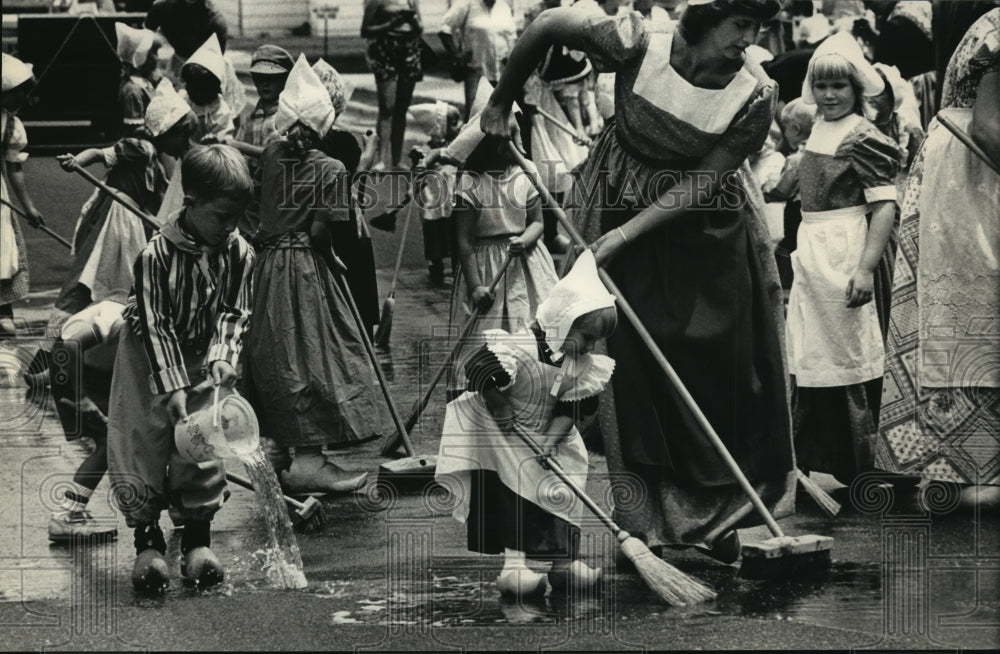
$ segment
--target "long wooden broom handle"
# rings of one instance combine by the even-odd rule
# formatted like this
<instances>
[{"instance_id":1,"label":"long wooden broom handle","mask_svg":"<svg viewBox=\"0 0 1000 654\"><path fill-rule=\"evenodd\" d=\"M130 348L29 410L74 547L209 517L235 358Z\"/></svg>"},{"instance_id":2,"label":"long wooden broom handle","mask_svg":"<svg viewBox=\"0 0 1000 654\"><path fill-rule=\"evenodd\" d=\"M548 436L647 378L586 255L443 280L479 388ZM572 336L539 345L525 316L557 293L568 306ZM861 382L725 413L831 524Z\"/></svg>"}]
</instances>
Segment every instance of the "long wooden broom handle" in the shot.
<instances>
[{"instance_id":1,"label":"long wooden broom handle","mask_svg":"<svg viewBox=\"0 0 1000 654\"><path fill-rule=\"evenodd\" d=\"M414 203L415 178L410 183L410 201L407 206L401 209L407 213L404 219L395 263L393 275L388 296L393 297L396 288L404 254L404 250L411 219L414 211Z\"/></svg>"},{"instance_id":2,"label":"long wooden broom handle","mask_svg":"<svg viewBox=\"0 0 1000 654\"><path fill-rule=\"evenodd\" d=\"M575 131L563 121L560 120L548 112L539 107L535 107L535 112L559 129L567 134L578 144L582 146L589 147L592 143L579 137Z\"/></svg>"},{"instance_id":3,"label":"long wooden broom handle","mask_svg":"<svg viewBox=\"0 0 1000 654\"><path fill-rule=\"evenodd\" d=\"M541 461L559 477L601 522L611 530L620 541L625 539L621 536L627 533L614 522L612 518L591 499L586 493L563 469L554 457L544 452L534 439L518 424L511 424L511 429L532 451Z\"/></svg>"},{"instance_id":4,"label":"long wooden broom handle","mask_svg":"<svg viewBox=\"0 0 1000 654\"><path fill-rule=\"evenodd\" d=\"M362 317L354 299L344 274L338 269L331 269L341 287L342 291L346 297L353 317L365 348L373 367L384 397L397 431L397 437L402 439L407 456L414 457L414 448L390 393L385 375L378 361L374 347L366 331Z\"/></svg>"},{"instance_id":5,"label":"long wooden broom handle","mask_svg":"<svg viewBox=\"0 0 1000 654\"><path fill-rule=\"evenodd\" d=\"M95 177L81 166L77 165L72 169L99 189L107 194L115 201L119 203L145 223L149 227L156 231L160 229L160 225L155 220L152 216L137 208L123 198L120 193Z\"/></svg>"},{"instance_id":6,"label":"long wooden broom handle","mask_svg":"<svg viewBox=\"0 0 1000 654\"><path fill-rule=\"evenodd\" d=\"M405 423L406 430L412 430L422 413L426 408L437 385L453 362L464 340L471 332L481 312L477 310L466 318L458 336L445 361L439 366L422 396L416 400ZM494 293L513 259L509 254L505 258L501 268L494 277L489 286L489 292ZM400 440L397 436L383 448L382 454L387 456L393 453L398 446Z\"/></svg>"},{"instance_id":7,"label":"long wooden broom handle","mask_svg":"<svg viewBox=\"0 0 1000 654\"><path fill-rule=\"evenodd\" d=\"M616 297L618 306L623 312L654 358L680 395L686 406L691 412L706 436L734 475L748 497L763 519L774 536L783 538L784 534L744 474L679 377L610 276L603 268L599 268L598 273L609 292ZM544 200L551 208L562 226L576 243L586 249L587 244L546 188L523 155L509 140L508 147L522 169Z\"/></svg>"},{"instance_id":8,"label":"long wooden broom handle","mask_svg":"<svg viewBox=\"0 0 1000 654\"><path fill-rule=\"evenodd\" d=\"M39 224L36 228L47 234L59 242L67 248L72 249L72 244L57 233L45 225ZM0 203L6 206L16 213L23 217L25 220L29 220L28 215L22 210L6 200L0 197Z\"/></svg>"},{"instance_id":9,"label":"long wooden broom handle","mask_svg":"<svg viewBox=\"0 0 1000 654\"><path fill-rule=\"evenodd\" d=\"M944 126L974 154L984 162L995 173L1000 175L1000 168L980 146L973 141L970 135L963 130L941 111L936 117L938 121Z\"/></svg>"}]
</instances>

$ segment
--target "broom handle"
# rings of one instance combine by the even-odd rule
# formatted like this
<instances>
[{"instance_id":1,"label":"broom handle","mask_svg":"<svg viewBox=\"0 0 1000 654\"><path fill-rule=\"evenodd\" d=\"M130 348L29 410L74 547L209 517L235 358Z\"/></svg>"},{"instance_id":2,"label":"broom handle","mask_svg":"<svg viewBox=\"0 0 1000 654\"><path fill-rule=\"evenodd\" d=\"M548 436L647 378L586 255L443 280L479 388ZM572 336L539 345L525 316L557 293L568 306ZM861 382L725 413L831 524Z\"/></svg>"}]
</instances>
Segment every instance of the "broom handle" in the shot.
<instances>
[{"instance_id":1,"label":"broom handle","mask_svg":"<svg viewBox=\"0 0 1000 654\"><path fill-rule=\"evenodd\" d=\"M256 492L256 491L249 479L227 471L225 474L227 481L231 482L246 489ZM287 495L283 495L284 501L296 509L301 509L305 506L303 503Z\"/></svg>"},{"instance_id":2,"label":"broom handle","mask_svg":"<svg viewBox=\"0 0 1000 654\"><path fill-rule=\"evenodd\" d=\"M521 426L515 423L511 425L512 431L527 445L543 464L553 471L594 514L606 526L611 530L620 541L625 539L621 535L628 533L618 526L606 512L597 505L575 481L571 479L558 462L552 455L545 453L537 443Z\"/></svg>"},{"instance_id":3,"label":"broom handle","mask_svg":"<svg viewBox=\"0 0 1000 654\"><path fill-rule=\"evenodd\" d=\"M616 297L618 305L654 358L675 388L707 437L731 471L774 536L783 538L784 534L756 492L679 377L612 279L603 268L598 268L598 274L610 293ZM587 244L531 168L524 156L512 143L508 141L509 149L526 175L555 214L561 225L578 245L586 248Z\"/></svg>"},{"instance_id":4,"label":"broom handle","mask_svg":"<svg viewBox=\"0 0 1000 654\"><path fill-rule=\"evenodd\" d=\"M539 107L535 107L535 111L541 116L559 129L571 136L576 143L582 146L589 146L590 143L579 137L575 131L572 128L556 117Z\"/></svg>"},{"instance_id":5,"label":"broom handle","mask_svg":"<svg viewBox=\"0 0 1000 654\"><path fill-rule=\"evenodd\" d=\"M414 427L420 416L429 403L434 390L454 360L464 340L468 336L480 315L478 310L466 318L457 339L444 362L439 366L423 394L414 404L405 424L406 429L410 430ZM489 286L489 292L493 294L513 259L508 253L501 268L494 277ZM382 449L382 454L387 456L395 451L399 443L400 438L396 437Z\"/></svg>"},{"instance_id":6,"label":"broom handle","mask_svg":"<svg viewBox=\"0 0 1000 654\"><path fill-rule=\"evenodd\" d=\"M406 215L403 224L392 280L388 296L393 298L401 268L408 231L414 210L413 205L413 184L411 181L410 188L410 194L411 200L409 206L405 207Z\"/></svg>"},{"instance_id":7,"label":"broom handle","mask_svg":"<svg viewBox=\"0 0 1000 654\"><path fill-rule=\"evenodd\" d=\"M943 125L960 141L989 167L1000 176L1000 168L980 146L973 141L971 137L948 117L942 112L936 116L939 122Z\"/></svg>"},{"instance_id":8,"label":"broom handle","mask_svg":"<svg viewBox=\"0 0 1000 654\"><path fill-rule=\"evenodd\" d=\"M37 228L52 237L63 245L72 250L72 244L57 233L45 225L38 224ZM6 200L0 197L0 202L6 206L26 220L28 220L27 214L22 210Z\"/></svg>"},{"instance_id":9,"label":"broom handle","mask_svg":"<svg viewBox=\"0 0 1000 654\"><path fill-rule=\"evenodd\" d=\"M158 232L160 227L152 217L134 206L123 198L120 193L95 177L78 164L73 170L99 189L106 193L115 201L122 205L141 220L149 227Z\"/></svg>"},{"instance_id":10,"label":"broom handle","mask_svg":"<svg viewBox=\"0 0 1000 654\"><path fill-rule=\"evenodd\" d=\"M397 433L402 439L407 456L414 457L414 448L389 391L387 381L378 360L372 343L366 331L362 317L354 299L346 279L340 269L331 269L339 282L348 302L352 314L367 353L375 371L378 381L393 421L397 429Z\"/></svg>"}]
</instances>

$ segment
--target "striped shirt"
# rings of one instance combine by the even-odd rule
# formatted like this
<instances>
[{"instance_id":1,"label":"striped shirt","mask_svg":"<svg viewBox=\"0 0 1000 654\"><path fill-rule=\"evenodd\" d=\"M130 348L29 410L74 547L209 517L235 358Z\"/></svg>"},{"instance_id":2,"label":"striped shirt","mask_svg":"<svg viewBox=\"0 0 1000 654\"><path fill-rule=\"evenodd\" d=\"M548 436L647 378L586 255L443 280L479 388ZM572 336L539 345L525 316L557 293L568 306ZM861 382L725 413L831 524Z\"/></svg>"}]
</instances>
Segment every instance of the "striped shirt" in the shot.
<instances>
[{"instance_id":1,"label":"striped shirt","mask_svg":"<svg viewBox=\"0 0 1000 654\"><path fill-rule=\"evenodd\" d=\"M236 367L251 312L251 280L254 252L243 238L234 233L224 247L215 253L206 252L179 228L180 211L170 217L168 221L150 241L135 262L133 285L123 317L142 340L151 369L150 386L154 394L167 393L190 386L183 353L205 354L205 365L221 359Z\"/></svg>"}]
</instances>

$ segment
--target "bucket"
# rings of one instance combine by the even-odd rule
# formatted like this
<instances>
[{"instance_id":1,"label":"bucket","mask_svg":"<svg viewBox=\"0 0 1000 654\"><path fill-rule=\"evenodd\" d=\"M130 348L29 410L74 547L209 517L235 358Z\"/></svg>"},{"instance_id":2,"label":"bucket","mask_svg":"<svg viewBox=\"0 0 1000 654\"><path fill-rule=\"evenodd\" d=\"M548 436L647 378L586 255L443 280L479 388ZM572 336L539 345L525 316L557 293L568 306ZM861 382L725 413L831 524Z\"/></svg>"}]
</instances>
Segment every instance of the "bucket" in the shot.
<instances>
[{"instance_id":1,"label":"bucket","mask_svg":"<svg viewBox=\"0 0 1000 654\"><path fill-rule=\"evenodd\" d=\"M206 463L228 458L242 458L253 452L258 446L259 426L255 413L247 400L234 391L220 399L217 387L214 393L207 393L207 403L202 400L203 407L189 413L187 421L177 423L174 434L176 446L183 459L195 464ZM189 401L189 411L193 403Z\"/></svg>"}]
</instances>

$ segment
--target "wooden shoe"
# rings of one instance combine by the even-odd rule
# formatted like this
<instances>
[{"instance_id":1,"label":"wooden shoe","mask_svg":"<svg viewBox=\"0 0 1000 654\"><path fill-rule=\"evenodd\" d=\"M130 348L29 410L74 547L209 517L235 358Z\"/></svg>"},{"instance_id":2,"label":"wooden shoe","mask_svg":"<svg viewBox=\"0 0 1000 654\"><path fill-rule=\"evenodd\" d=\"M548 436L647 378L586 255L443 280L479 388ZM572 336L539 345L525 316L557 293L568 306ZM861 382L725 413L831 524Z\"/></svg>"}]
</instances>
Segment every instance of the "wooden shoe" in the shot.
<instances>
[{"instance_id":1,"label":"wooden shoe","mask_svg":"<svg viewBox=\"0 0 1000 654\"><path fill-rule=\"evenodd\" d=\"M553 568L548 572L548 580L552 587L554 592L567 592L572 589L582 589L594 587L599 581L602 575L602 568L591 568L578 559L571 562L558 562L553 564Z\"/></svg>"},{"instance_id":2,"label":"wooden shoe","mask_svg":"<svg viewBox=\"0 0 1000 654\"><path fill-rule=\"evenodd\" d=\"M546 591L546 575L531 570L527 568L504 569L497 579L496 583L502 597L513 598L525 598L542 596Z\"/></svg>"},{"instance_id":3,"label":"wooden shoe","mask_svg":"<svg viewBox=\"0 0 1000 654\"><path fill-rule=\"evenodd\" d=\"M221 583L224 579L224 570L216 555L207 547L202 546L192 549L184 556L181 566L181 573L187 583L195 585L201 588L208 588Z\"/></svg>"},{"instance_id":4,"label":"wooden shoe","mask_svg":"<svg viewBox=\"0 0 1000 654\"><path fill-rule=\"evenodd\" d=\"M718 538L713 544L711 548L707 548L696 546L695 549L699 552L714 559L726 564L733 564L739 559L741 551L741 544L736 530L732 530Z\"/></svg>"},{"instance_id":5,"label":"wooden shoe","mask_svg":"<svg viewBox=\"0 0 1000 654\"><path fill-rule=\"evenodd\" d=\"M160 593L169 586L168 572L168 566L163 554L157 550L151 548L143 551L136 558L132 572L132 582L135 590L144 593Z\"/></svg>"},{"instance_id":6,"label":"wooden shoe","mask_svg":"<svg viewBox=\"0 0 1000 654\"><path fill-rule=\"evenodd\" d=\"M356 473L344 470L327 461L319 470L311 473L303 473L296 471L293 463L290 469L282 471L281 476L282 487L290 494L302 494L314 492L324 492L347 493L360 489L367 482L368 472Z\"/></svg>"}]
</instances>

